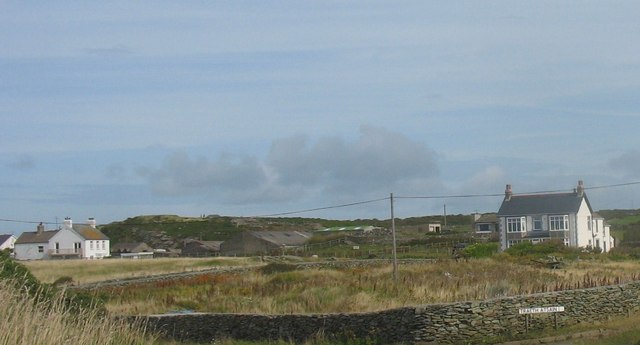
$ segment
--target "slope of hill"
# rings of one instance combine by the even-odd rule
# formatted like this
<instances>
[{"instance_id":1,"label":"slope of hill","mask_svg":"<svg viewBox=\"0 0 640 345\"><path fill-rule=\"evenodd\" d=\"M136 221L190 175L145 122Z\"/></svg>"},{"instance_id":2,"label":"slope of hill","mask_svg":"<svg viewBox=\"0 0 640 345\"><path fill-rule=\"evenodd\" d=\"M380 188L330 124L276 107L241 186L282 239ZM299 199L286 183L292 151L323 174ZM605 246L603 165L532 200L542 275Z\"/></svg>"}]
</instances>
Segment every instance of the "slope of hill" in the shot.
<instances>
[{"instance_id":1,"label":"slope of hill","mask_svg":"<svg viewBox=\"0 0 640 345\"><path fill-rule=\"evenodd\" d=\"M367 219L345 220L331 220L315 218L301 218L297 217L283 218L259 218L220 216L215 215L200 217L183 217L175 215L148 215L129 218L123 221L115 222L101 226L100 230L110 238L112 243L135 242L144 242L155 248L181 248L184 240L191 239L214 241L223 241L244 230L301 230L310 231L339 226L368 225L384 228L390 227L390 220ZM427 216L402 219L396 219L396 227L401 228L412 229L423 227L432 222L443 222L443 216ZM447 217L447 223L451 226L471 229L471 217L467 215L452 215Z\"/></svg>"}]
</instances>

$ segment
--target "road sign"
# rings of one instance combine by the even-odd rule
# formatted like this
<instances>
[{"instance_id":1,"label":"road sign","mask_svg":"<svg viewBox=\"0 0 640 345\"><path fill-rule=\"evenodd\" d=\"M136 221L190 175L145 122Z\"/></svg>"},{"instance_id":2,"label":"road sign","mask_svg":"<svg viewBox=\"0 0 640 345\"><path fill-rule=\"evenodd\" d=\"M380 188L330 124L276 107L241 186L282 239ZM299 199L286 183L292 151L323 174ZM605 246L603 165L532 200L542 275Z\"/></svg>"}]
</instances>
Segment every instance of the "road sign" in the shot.
<instances>
[{"instance_id":1,"label":"road sign","mask_svg":"<svg viewBox=\"0 0 640 345\"><path fill-rule=\"evenodd\" d=\"M520 308L519 310L519 314L532 314L545 313L549 313L564 312L564 306L552 306L548 307L538 307Z\"/></svg>"}]
</instances>

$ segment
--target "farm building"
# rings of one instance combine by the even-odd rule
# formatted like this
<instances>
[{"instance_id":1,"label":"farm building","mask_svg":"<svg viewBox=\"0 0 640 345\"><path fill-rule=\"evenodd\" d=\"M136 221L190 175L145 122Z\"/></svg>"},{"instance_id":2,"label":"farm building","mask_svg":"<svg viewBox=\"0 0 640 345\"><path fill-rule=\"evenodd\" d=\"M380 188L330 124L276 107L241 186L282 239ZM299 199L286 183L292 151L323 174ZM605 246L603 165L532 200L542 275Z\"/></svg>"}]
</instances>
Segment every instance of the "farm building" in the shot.
<instances>
[{"instance_id":1,"label":"farm building","mask_svg":"<svg viewBox=\"0 0 640 345\"><path fill-rule=\"evenodd\" d=\"M195 257L218 256L220 253L220 248L222 241L207 241L195 240L187 241L182 249L182 256Z\"/></svg>"},{"instance_id":2,"label":"farm building","mask_svg":"<svg viewBox=\"0 0 640 345\"><path fill-rule=\"evenodd\" d=\"M224 242L220 246L220 255L227 256L274 255L279 255L289 249L301 247L311 238L312 233L303 231L245 231Z\"/></svg>"},{"instance_id":3,"label":"farm building","mask_svg":"<svg viewBox=\"0 0 640 345\"><path fill-rule=\"evenodd\" d=\"M111 250L112 255L117 256L121 256L121 254L141 253L148 252L152 252L155 250L143 242L128 242L126 243L118 243L113 246Z\"/></svg>"}]
</instances>

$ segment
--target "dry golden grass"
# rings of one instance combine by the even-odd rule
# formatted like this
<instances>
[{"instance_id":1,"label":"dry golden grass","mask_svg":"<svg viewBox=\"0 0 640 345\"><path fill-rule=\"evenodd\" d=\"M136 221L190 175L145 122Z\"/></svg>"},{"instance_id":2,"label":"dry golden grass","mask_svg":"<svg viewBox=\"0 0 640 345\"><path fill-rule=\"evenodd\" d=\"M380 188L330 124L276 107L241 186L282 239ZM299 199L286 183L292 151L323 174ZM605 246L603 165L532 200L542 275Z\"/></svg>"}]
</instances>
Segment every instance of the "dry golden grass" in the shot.
<instances>
[{"instance_id":1,"label":"dry golden grass","mask_svg":"<svg viewBox=\"0 0 640 345\"><path fill-rule=\"evenodd\" d=\"M127 259L79 260L45 260L21 262L42 282L51 283L63 276L71 277L76 284L81 284L114 279L120 279L178 272L184 272L204 270L218 267L251 265L256 263L256 259L248 258L230 258L219 257L215 258L171 258L141 259L137 260Z\"/></svg>"},{"instance_id":2,"label":"dry golden grass","mask_svg":"<svg viewBox=\"0 0 640 345\"><path fill-rule=\"evenodd\" d=\"M18 290L6 280L1 280L0 285L0 329L0 345L50 345L73 344L111 345L132 344L155 344L157 337L145 334L141 325L130 325L125 322L107 318L95 311L89 310L83 310L79 314L71 313L64 302L61 293L48 302L41 301L37 303L32 297Z\"/></svg>"},{"instance_id":3,"label":"dry golden grass","mask_svg":"<svg viewBox=\"0 0 640 345\"><path fill-rule=\"evenodd\" d=\"M554 270L493 259L480 259L467 262L445 261L434 263L401 265L397 285L392 278L392 268L387 264L363 268L341 269L308 269L267 274L259 272L229 273L205 276L178 281L147 284L104 290L112 297L106 305L109 310L116 313L131 314L165 313L177 309L189 309L206 312L261 313L315 313L338 312L365 312L411 305L473 300L482 300L499 297L613 284L634 280L640 278L640 263L588 262L573 262L563 269Z\"/></svg>"}]
</instances>

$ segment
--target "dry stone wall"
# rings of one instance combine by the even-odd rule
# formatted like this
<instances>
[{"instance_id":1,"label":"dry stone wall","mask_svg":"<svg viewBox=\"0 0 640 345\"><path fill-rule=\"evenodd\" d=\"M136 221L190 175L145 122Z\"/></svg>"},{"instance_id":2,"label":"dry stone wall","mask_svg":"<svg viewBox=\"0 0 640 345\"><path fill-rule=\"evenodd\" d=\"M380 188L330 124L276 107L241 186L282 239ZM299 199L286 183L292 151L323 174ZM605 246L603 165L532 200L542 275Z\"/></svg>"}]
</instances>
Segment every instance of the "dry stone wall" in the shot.
<instances>
[{"instance_id":1,"label":"dry stone wall","mask_svg":"<svg viewBox=\"0 0 640 345\"><path fill-rule=\"evenodd\" d=\"M429 305L402 308L372 313L299 315L206 314L162 315L139 317L146 321L150 329L164 332L169 337L181 340L204 342L210 342L216 339L227 338L250 340L285 339L298 343L321 334L326 338L369 340L367 343L392 344L470 344L487 342L494 338L521 334L530 331L587 323L640 311L640 281L621 285L510 297L481 301ZM563 306L564 312L557 313L533 314L528 317L519 314L519 308Z\"/></svg>"}]
</instances>

